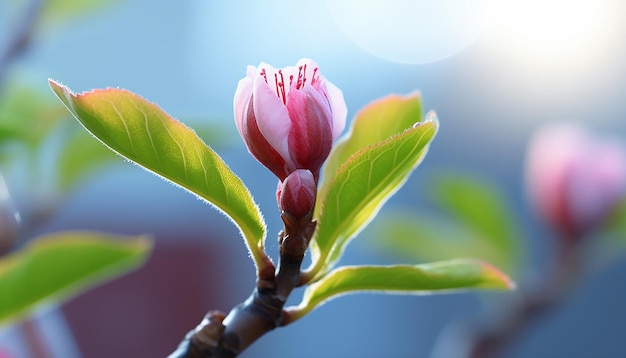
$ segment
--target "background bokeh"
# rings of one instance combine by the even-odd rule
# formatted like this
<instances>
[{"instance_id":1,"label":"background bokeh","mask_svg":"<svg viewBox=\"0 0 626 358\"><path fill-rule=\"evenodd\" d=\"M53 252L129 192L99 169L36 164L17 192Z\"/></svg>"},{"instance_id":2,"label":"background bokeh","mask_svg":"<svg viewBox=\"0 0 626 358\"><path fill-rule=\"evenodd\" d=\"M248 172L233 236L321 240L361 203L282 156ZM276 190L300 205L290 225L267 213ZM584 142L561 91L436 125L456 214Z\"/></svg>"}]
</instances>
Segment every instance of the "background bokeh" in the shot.
<instances>
[{"instance_id":1,"label":"background bokeh","mask_svg":"<svg viewBox=\"0 0 626 358\"><path fill-rule=\"evenodd\" d=\"M191 127L211 125L219 129L220 136L206 135L208 141L250 188L265 214L269 226L268 251L276 257L276 234L281 228L275 205L275 177L249 156L233 124L232 95L248 64L267 62L277 67L291 65L304 56L317 61L323 74L343 91L351 117L364 105L387 94L420 91L425 108L436 110L442 126L424 162L404 188L387 206L421 204L431 172L447 168L479 174L499 184L513 204L529 234L529 268L520 279L540 275L554 247L546 230L532 215L524 199L522 172L526 142L534 130L549 122L576 120L596 130L626 138L626 6L618 1L443 1L313 2L300 0L155 2L147 0L116 1L72 18L43 24L33 36L30 48L10 66L9 79L27 82L53 98L46 81L52 77L76 91L107 87L124 87L154 102ZM56 357L105 356L105 344L117 347L117 352L151 352L164 357L209 308L225 310L246 298L253 285L254 268L233 225L213 209L187 193L120 159L96 172L73 192L53 219L38 231L44 232L68 229L90 229L129 234L149 233L155 237L158 251L145 269L95 289L61 306L42 313L40 319L60 326L45 331L67 344ZM428 357L442 331L452 323L495 314L499 297L511 294L498 292L480 300L476 293L418 297L370 295L345 296L327 304L291 326L272 332L253 345L242 357ZM626 332L626 261L622 255L587 271L564 303L534 324L507 353L506 357L626 357L623 339ZM343 263L391 263L399 259L379 253L369 240L352 242ZM0 42L10 37L21 2L0 0ZM44 189L26 187L18 182L8 184L17 203ZM144 303L143 308L152 320L132 321L138 307L126 303L131 294ZM22 338L10 328L4 328L0 341ZM95 314L104 309L119 312L111 317ZM171 306L149 305L151 300L167 303ZM164 337L160 327L173 326Z\"/></svg>"}]
</instances>

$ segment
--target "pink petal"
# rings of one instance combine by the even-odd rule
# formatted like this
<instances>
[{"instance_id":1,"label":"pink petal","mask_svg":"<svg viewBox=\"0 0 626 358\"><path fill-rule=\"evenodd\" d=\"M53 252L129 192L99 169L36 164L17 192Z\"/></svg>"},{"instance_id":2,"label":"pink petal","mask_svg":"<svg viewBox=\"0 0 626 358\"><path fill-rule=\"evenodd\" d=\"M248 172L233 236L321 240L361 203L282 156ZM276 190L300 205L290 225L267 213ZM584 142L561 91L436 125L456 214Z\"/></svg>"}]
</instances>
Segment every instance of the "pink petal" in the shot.
<instances>
[{"instance_id":1,"label":"pink petal","mask_svg":"<svg viewBox=\"0 0 626 358\"><path fill-rule=\"evenodd\" d=\"M342 91L332 83L329 81L317 70L318 79L321 83L320 90L324 92L330 104L332 115L332 128L333 140L337 139L343 130L344 130L347 116L347 109ZM319 68L318 64L314 61L307 58L301 58L296 65L296 69L300 66L307 65L307 77L312 77L314 69ZM308 79L307 83L311 84L312 79Z\"/></svg>"},{"instance_id":2,"label":"pink petal","mask_svg":"<svg viewBox=\"0 0 626 358\"><path fill-rule=\"evenodd\" d=\"M301 58L296 64L295 68L297 69L298 68L301 66L305 66L306 65L309 70L312 71L314 69L319 67L317 63L313 60L308 58ZM311 72L310 72L311 74L313 73Z\"/></svg>"},{"instance_id":3,"label":"pink petal","mask_svg":"<svg viewBox=\"0 0 626 358\"><path fill-rule=\"evenodd\" d=\"M283 158L267 141L261 133L259 129L257 120L254 113L252 103L255 98L252 97L246 107L242 129L242 136L249 152L262 164L266 166L271 171L281 180L284 180L288 174L286 170L285 160Z\"/></svg>"},{"instance_id":4,"label":"pink petal","mask_svg":"<svg viewBox=\"0 0 626 358\"><path fill-rule=\"evenodd\" d=\"M315 205L316 198L317 184L312 174L309 170L299 169L291 173L284 181L279 191L279 207L284 211L298 218L312 211Z\"/></svg>"},{"instance_id":5,"label":"pink petal","mask_svg":"<svg viewBox=\"0 0 626 358\"><path fill-rule=\"evenodd\" d=\"M533 137L528 147L528 152L526 158L526 185L530 199L542 216L557 227L563 228L572 226L571 216L566 189L568 177L575 159L579 151L577 147L584 142L584 133L577 127L560 125L544 128Z\"/></svg>"},{"instance_id":6,"label":"pink petal","mask_svg":"<svg viewBox=\"0 0 626 358\"><path fill-rule=\"evenodd\" d=\"M282 101L276 94L272 88L267 84L262 76L257 76L254 82L254 111L259 129L261 133L272 147L284 158L286 162L291 163L291 157L289 151L287 139L291 127L291 123L287 109Z\"/></svg>"},{"instance_id":7,"label":"pink petal","mask_svg":"<svg viewBox=\"0 0 626 358\"><path fill-rule=\"evenodd\" d=\"M258 75L259 75L259 71L256 66L249 65L248 64L246 73L248 78L253 79Z\"/></svg>"},{"instance_id":8,"label":"pink petal","mask_svg":"<svg viewBox=\"0 0 626 358\"><path fill-rule=\"evenodd\" d=\"M290 71L293 68L293 73L289 73L294 75L294 81L296 80L298 75L300 72L300 68L302 68L302 73L306 79L305 84L309 84L309 85L313 83L313 76L320 76L319 66L316 62L307 58L303 58L298 61L294 67L290 67Z\"/></svg>"},{"instance_id":9,"label":"pink petal","mask_svg":"<svg viewBox=\"0 0 626 358\"><path fill-rule=\"evenodd\" d=\"M246 106L250 99L252 95L253 87L253 78L247 77L240 80L237 87L234 97L233 103L234 109L235 120L237 128L240 134L243 135L243 121L244 113Z\"/></svg>"},{"instance_id":10,"label":"pink petal","mask_svg":"<svg viewBox=\"0 0 626 358\"><path fill-rule=\"evenodd\" d=\"M347 107L343 95L342 91L328 80L324 79L326 90L326 95L330 104L332 113L332 126L333 140L337 139L344 129L345 128L347 113Z\"/></svg>"},{"instance_id":11,"label":"pink petal","mask_svg":"<svg viewBox=\"0 0 626 358\"><path fill-rule=\"evenodd\" d=\"M309 85L305 85L303 89L299 90L293 90L288 98L287 107L291 121L291 130L289 134L288 142L291 152L292 157L298 168L309 168L317 178L319 169L327 157L332 146L332 140L331 115L327 100L324 95L319 92Z\"/></svg>"},{"instance_id":12,"label":"pink petal","mask_svg":"<svg viewBox=\"0 0 626 358\"><path fill-rule=\"evenodd\" d=\"M263 62L262 62L256 67L257 71L257 75L263 69L265 69L268 74L268 80L269 82L270 78L269 74L271 74L272 81L274 77L274 73L278 72L276 71L278 70L271 65Z\"/></svg>"},{"instance_id":13,"label":"pink petal","mask_svg":"<svg viewBox=\"0 0 626 358\"><path fill-rule=\"evenodd\" d=\"M624 195L626 190L626 147L620 142L607 140L603 141L590 139L586 146L581 146L580 154L571 174L572 178L569 188L573 216L587 226L598 224Z\"/></svg>"}]
</instances>

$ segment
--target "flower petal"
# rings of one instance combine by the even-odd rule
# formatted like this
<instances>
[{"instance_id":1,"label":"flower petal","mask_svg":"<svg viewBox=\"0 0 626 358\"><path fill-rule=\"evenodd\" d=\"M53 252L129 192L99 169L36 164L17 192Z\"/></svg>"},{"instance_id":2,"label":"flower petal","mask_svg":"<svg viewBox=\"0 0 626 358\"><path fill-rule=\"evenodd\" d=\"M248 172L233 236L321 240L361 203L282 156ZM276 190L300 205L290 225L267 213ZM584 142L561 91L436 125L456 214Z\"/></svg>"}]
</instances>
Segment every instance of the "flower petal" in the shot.
<instances>
[{"instance_id":1,"label":"flower petal","mask_svg":"<svg viewBox=\"0 0 626 358\"><path fill-rule=\"evenodd\" d=\"M243 137L243 119L247 104L252 96L253 86L253 78L248 76L240 80L237 87L234 97L233 103L234 109L235 120L238 131ZM250 74L250 67L254 66L249 66L248 70L248 74Z\"/></svg>"},{"instance_id":2,"label":"flower petal","mask_svg":"<svg viewBox=\"0 0 626 358\"><path fill-rule=\"evenodd\" d=\"M270 87L262 76L256 76L254 83L254 95L253 103L256 120L260 132L270 145L284 158L288 165L292 163L289 151L287 138L291 127L291 123L287 109L281 100Z\"/></svg>"},{"instance_id":3,"label":"flower petal","mask_svg":"<svg viewBox=\"0 0 626 358\"><path fill-rule=\"evenodd\" d=\"M295 67L297 68L297 67L306 65L310 67L311 69L313 68L317 68L318 66L318 65L314 60L307 58L302 58L298 60Z\"/></svg>"},{"instance_id":4,"label":"flower petal","mask_svg":"<svg viewBox=\"0 0 626 358\"><path fill-rule=\"evenodd\" d=\"M259 71L256 66L249 65L248 64L246 73L248 78L250 78L252 81L259 73Z\"/></svg>"},{"instance_id":5,"label":"flower petal","mask_svg":"<svg viewBox=\"0 0 626 358\"><path fill-rule=\"evenodd\" d=\"M342 91L332 83L324 78L324 82L326 89L326 95L330 104L332 112L332 128L333 140L337 139L344 129L345 128L347 113L347 108Z\"/></svg>"},{"instance_id":6,"label":"flower petal","mask_svg":"<svg viewBox=\"0 0 626 358\"><path fill-rule=\"evenodd\" d=\"M568 187L573 217L585 227L591 227L600 223L617 202L626 194L626 147L619 141L612 139L589 138L588 143L580 148L580 152L571 171L571 180Z\"/></svg>"},{"instance_id":7,"label":"flower petal","mask_svg":"<svg viewBox=\"0 0 626 358\"><path fill-rule=\"evenodd\" d=\"M266 166L271 171L281 180L283 180L287 177L288 173L286 170L285 160L267 141L260 131L258 125L253 108L254 95L246 106L243 124L242 125L242 136L249 152L262 164Z\"/></svg>"},{"instance_id":8,"label":"flower petal","mask_svg":"<svg viewBox=\"0 0 626 358\"><path fill-rule=\"evenodd\" d=\"M578 153L577 146L584 141L584 134L579 128L570 126L556 126L545 128L536 134L529 143L526 158L526 181L529 198L541 215L557 228L571 228L574 224L571 219L566 189L568 176L571 171L572 164Z\"/></svg>"},{"instance_id":9,"label":"flower petal","mask_svg":"<svg viewBox=\"0 0 626 358\"><path fill-rule=\"evenodd\" d=\"M288 142L292 157L298 168L309 168L317 179L320 167L326 159L332 146L332 139L330 134L332 130L331 125L331 114L327 99L312 86L307 84L300 90L293 90L287 100L287 108L291 122L291 129L289 133Z\"/></svg>"}]
</instances>

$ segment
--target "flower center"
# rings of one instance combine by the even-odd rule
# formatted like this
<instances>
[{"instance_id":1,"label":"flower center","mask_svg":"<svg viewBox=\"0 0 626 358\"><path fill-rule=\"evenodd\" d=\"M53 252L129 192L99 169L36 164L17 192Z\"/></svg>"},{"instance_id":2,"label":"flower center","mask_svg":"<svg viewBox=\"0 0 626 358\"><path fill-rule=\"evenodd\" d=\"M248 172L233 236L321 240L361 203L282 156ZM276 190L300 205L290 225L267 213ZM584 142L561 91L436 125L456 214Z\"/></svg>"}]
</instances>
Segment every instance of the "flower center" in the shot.
<instances>
[{"instance_id":1,"label":"flower center","mask_svg":"<svg viewBox=\"0 0 626 358\"><path fill-rule=\"evenodd\" d=\"M283 102L286 106L287 96L292 86L295 86L296 91L302 89L305 85L307 81L307 65L305 64L298 67L297 77L294 76L296 68L292 67L284 69L284 71L288 74L289 82L289 86L285 86L285 76L283 69L279 69L274 75L274 82L276 94ZM314 85L319 79L318 68L315 67L311 79L310 85ZM269 84L267 76L267 72L265 68L261 68L259 74L264 77L265 82Z\"/></svg>"}]
</instances>

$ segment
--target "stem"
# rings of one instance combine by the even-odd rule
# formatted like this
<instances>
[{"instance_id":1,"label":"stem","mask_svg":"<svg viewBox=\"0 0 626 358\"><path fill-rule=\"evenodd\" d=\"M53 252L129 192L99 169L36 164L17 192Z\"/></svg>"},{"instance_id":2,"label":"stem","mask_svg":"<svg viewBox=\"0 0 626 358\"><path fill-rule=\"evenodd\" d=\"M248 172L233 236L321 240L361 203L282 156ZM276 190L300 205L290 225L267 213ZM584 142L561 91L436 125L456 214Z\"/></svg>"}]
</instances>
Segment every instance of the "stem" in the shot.
<instances>
[{"instance_id":1,"label":"stem","mask_svg":"<svg viewBox=\"0 0 626 358\"><path fill-rule=\"evenodd\" d=\"M545 280L538 282L533 289L529 290L524 294L519 302L512 306L499 324L491 329L480 332L476 335L468 348L467 358L482 358L496 356L524 330L544 313L558 304L569 292L578 275L580 268L580 245L564 245L561 249L556 263L552 271L546 276Z\"/></svg>"},{"instance_id":2,"label":"stem","mask_svg":"<svg viewBox=\"0 0 626 358\"><path fill-rule=\"evenodd\" d=\"M249 297L242 303L233 308L228 315L218 311L210 311L198 326L187 334L176 351L171 354L168 358L231 358L235 357L266 333L279 326L284 325L285 315L283 308L293 288L297 287L300 281L300 271L303 258L317 223L311 221L311 213L307 213L303 217L297 218L284 211L281 217L284 223L284 230L279 234L280 254L278 270L275 270L273 264L268 264L259 274L255 288Z\"/></svg>"},{"instance_id":3,"label":"stem","mask_svg":"<svg viewBox=\"0 0 626 358\"><path fill-rule=\"evenodd\" d=\"M23 334L24 340L26 341L30 357L35 358L47 358L51 356L48 353L48 348L46 343L41 334L37 328L36 318L31 317L23 322L20 327Z\"/></svg>"},{"instance_id":4,"label":"stem","mask_svg":"<svg viewBox=\"0 0 626 358\"><path fill-rule=\"evenodd\" d=\"M305 270L301 272L299 285L297 286L301 286L306 284L315 278L315 277L319 272L322 268L325 261L322 257L318 257L313 264L312 264Z\"/></svg>"}]
</instances>

